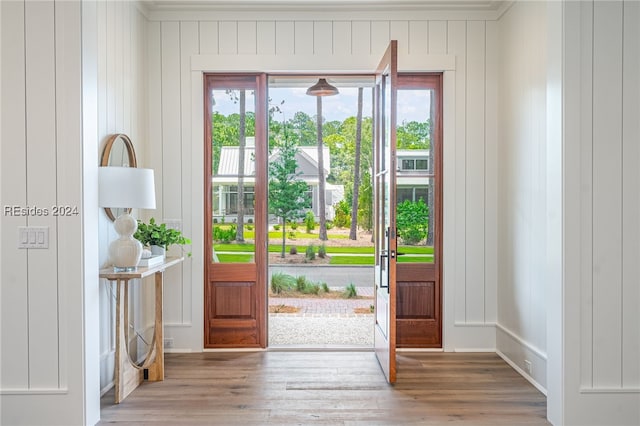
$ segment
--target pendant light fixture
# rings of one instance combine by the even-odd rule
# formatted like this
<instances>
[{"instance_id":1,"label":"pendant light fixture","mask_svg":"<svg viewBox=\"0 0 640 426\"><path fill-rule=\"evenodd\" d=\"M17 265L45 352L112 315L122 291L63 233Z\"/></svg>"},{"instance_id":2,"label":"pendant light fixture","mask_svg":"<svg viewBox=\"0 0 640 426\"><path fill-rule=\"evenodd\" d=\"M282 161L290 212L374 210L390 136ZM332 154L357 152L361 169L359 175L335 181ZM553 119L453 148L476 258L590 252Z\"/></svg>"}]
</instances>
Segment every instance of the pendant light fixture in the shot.
<instances>
[{"instance_id":1,"label":"pendant light fixture","mask_svg":"<svg viewBox=\"0 0 640 426\"><path fill-rule=\"evenodd\" d=\"M306 94L312 96L331 96L335 95L339 93L338 89L327 82L325 78L320 78L316 84L312 86L307 89Z\"/></svg>"}]
</instances>

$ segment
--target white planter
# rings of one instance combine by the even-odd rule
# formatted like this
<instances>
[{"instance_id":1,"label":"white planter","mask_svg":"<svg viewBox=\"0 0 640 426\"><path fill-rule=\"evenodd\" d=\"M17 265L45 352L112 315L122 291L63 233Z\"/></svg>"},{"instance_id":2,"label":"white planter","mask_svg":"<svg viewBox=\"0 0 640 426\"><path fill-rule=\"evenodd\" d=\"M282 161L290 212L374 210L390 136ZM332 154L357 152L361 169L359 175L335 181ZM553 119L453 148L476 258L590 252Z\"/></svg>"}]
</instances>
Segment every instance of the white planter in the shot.
<instances>
[{"instance_id":1,"label":"white planter","mask_svg":"<svg viewBox=\"0 0 640 426\"><path fill-rule=\"evenodd\" d=\"M164 259L166 255L166 250L164 247L160 246L152 245L151 248L152 255L156 256L161 255Z\"/></svg>"}]
</instances>

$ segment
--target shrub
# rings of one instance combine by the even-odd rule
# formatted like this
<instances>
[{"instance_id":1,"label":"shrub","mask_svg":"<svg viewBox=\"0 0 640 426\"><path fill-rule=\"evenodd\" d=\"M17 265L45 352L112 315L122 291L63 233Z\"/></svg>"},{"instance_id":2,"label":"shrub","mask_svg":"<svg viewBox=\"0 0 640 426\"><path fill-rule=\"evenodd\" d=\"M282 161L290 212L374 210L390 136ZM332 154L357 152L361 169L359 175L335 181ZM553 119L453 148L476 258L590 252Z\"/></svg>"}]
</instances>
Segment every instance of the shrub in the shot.
<instances>
[{"instance_id":1,"label":"shrub","mask_svg":"<svg viewBox=\"0 0 640 426\"><path fill-rule=\"evenodd\" d=\"M288 291L293 289L296 284L296 280L293 276L283 273L277 272L272 274L271 281L271 289L272 293L276 294L280 294L284 291Z\"/></svg>"},{"instance_id":2,"label":"shrub","mask_svg":"<svg viewBox=\"0 0 640 426\"><path fill-rule=\"evenodd\" d=\"M306 230L307 233L311 233L315 228L315 218L313 212L309 210L309 211L306 212L304 219ZM327 229L329 229L328 227L327 225Z\"/></svg>"},{"instance_id":3,"label":"shrub","mask_svg":"<svg viewBox=\"0 0 640 426\"><path fill-rule=\"evenodd\" d=\"M232 224L228 227L217 226L213 228L213 240L217 242L228 243L234 240L236 236L236 224Z\"/></svg>"},{"instance_id":4,"label":"shrub","mask_svg":"<svg viewBox=\"0 0 640 426\"><path fill-rule=\"evenodd\" d=\"M296 222L292 222L291 224L290 222L290 228L295 231L298 227L298 224Z\"/></svg>"},{"instance_id":5,"label":"shrub","mask_svg":"<svg viewBox=\"0 0 640 426\"><path fill-rule=\"evenodd\" d=\"M326 229L329 230L333 228L334 226L333 221L326 221Z\"/></svg>"},{"instance_id":6,"label":"shrub","mask_svg":"<svg viewBox=\"0 0 640 426\"><path fill-rule=\"evenodd\" d=\"M322 282L321 285L322 291L329 294L330 290L326 282Z\"/></svg>"},{"instance_id":7,"label":"shrub","mask_svg":"<svg viewBox=\"0 0 640 426\"><path fill-rule=\"evenodd\" d=\"M280 226L279 224L275 224L274 226L273 224L273 228L275 231L279 231L280 230Z\"/></svg>"},{"instance_id":8,"label":"shrub","mask_svg":"<svg viewBox=\"0 0 640 426\"><path fill-rule=\"evenodd\" d=\"M307 283L305 276L298 276L296 279L296 290L303 293Z\"/></svg>"},{"instance_id":9,"label":"shrub","mask_svg":"<svg viewBox=\"0 0 640 426\"><path fill-rule=\"evenodd\" d=\"M342 200L335 205L335 215L333 225L339 228L349 227L350 223L351 213L350 214L351 207L346 200Z\"/></svg>"},{"instance_id":10,"label":"shrub","mask_svg":"<svg viewBox=\"0 0 640 426\"><path fill-rule=\"evenodd\" d=\"M326 247L324 243L320 245L318 249L318 257L324 259L326 256Z\"/></svg>"},{"instance_id":11,"label":"shrub","mask_svg":"<svg viewBox=\"0 0 640 426\"><path fill-rule=\"evenodd\" d=\"M254 229L254 226L252 225L246 225L247 230L251 231L252 230Z\"/></svg>"},{"instance_id":12,"label":"shrub","mask_svg":"<svg viewBox=\"0 0 640 426\"><path fill-rule=\"evenodd\" d=\"M346 287L344 292L343 293L344 297L347 298L353 298L357 297L357 291L355 286L353 283L349 283Z\"/></svg>"},{"instance_id":13,"label":"shrub","mask_svg":"<svg viewBox=\"0 0 640 426\"><path fill-rule=\"evenodd\" d=\"M427 236L429 209L424 200L421 199L416 202L407 200L397 205L397 231L399 236L405 244L413 245L417 244Z\"/></svg>"},{"instance_id":14,"label":"shrub","mask_svg":"<svg viewBox=\"0 0 640 426\"><path fill-rule=\"evenodd\" d=\"M253 219L251 218L249 218L248 221L249 224L253 224Z\"/></svg>"},{"instance_id":15,"label":"shrub","mask_svg":"<svg viewBox=\"0 0 640 426\"><path fill-rule=\"evenodd\" d=\"M296 238L296 232L292 230L291 230L287 232L288 236L288 238L293 240L294 239Z\"/></svg>"},{"instance_id":16,"label":"shrub","mask_svg":"<svg viewBox=\"0 0 640 426\"><path fill-rule=\"evenodd\" d=\"M315 259L315 248L313 244L310 244L306 249L305 256L306 260L311 261Z\"/></svg>"},{"instance_id":17,"label":"shrub","mask_svg":"<svg viewBox=\"0 0 640 426\"><path fill-rule=\"evenodd\" d=\"M291 248L290 246L289 254L293 255L297 255L298 253L297 248L296 246L292 246Z\"/></svg>"}]
</instances>

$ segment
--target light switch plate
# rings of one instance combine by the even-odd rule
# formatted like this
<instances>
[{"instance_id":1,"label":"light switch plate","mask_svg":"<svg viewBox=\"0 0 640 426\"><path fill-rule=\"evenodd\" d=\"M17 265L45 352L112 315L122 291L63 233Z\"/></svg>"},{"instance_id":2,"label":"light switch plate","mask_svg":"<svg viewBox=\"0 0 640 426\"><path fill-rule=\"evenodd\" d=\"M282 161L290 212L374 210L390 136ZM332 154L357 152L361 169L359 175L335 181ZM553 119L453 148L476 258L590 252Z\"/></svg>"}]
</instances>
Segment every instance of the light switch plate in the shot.
<instances>
[{"instance_id":1,"label":"light switch plate","mask_svg":"<svg viewBox=\"0 0 640 426\"><path fill-rule=\"evenodd\" d=\"M169 229L175 229L181 231L182 221L179 219L164 219L163 221Z\"/></svg>"},{"instance_id":2,"label":"light switch plate","mask_svg":"<svg viewBox=\"0 0 640 426\"><path fill-rule=\"evenodd\" d=\"M49 226L20 226L18 229L18 242L17 247L20 249L49 249Z\"/></svg>"}]
</instances>

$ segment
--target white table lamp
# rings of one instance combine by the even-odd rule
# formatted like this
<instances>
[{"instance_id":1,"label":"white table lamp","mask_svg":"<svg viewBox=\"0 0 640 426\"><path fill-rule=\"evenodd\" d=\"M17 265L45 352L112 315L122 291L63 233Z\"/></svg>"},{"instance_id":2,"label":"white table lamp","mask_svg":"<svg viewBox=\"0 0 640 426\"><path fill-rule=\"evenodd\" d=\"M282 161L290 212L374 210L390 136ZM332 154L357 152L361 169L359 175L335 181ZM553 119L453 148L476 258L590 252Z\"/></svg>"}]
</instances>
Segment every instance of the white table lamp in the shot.
<instances>
[{"instance_id":1,"label":"white table lamp","mask_svg":"<svg viewBox=\"0 0 640 426\"><path fill-rule=\"evenodd\" d=\"M126 208L155 209L155 197L154 174L153 169L148 169L124 167L99 167L99 203L101 207L118 208ZM119 237L110 244L109 251L110 262L114 265L114 271L135 271L142 255L142 244L132 237L137 229L137 221L125 210L124 214L118 216L114 223L114 227Z\"/></svg>"}]
</instances>

